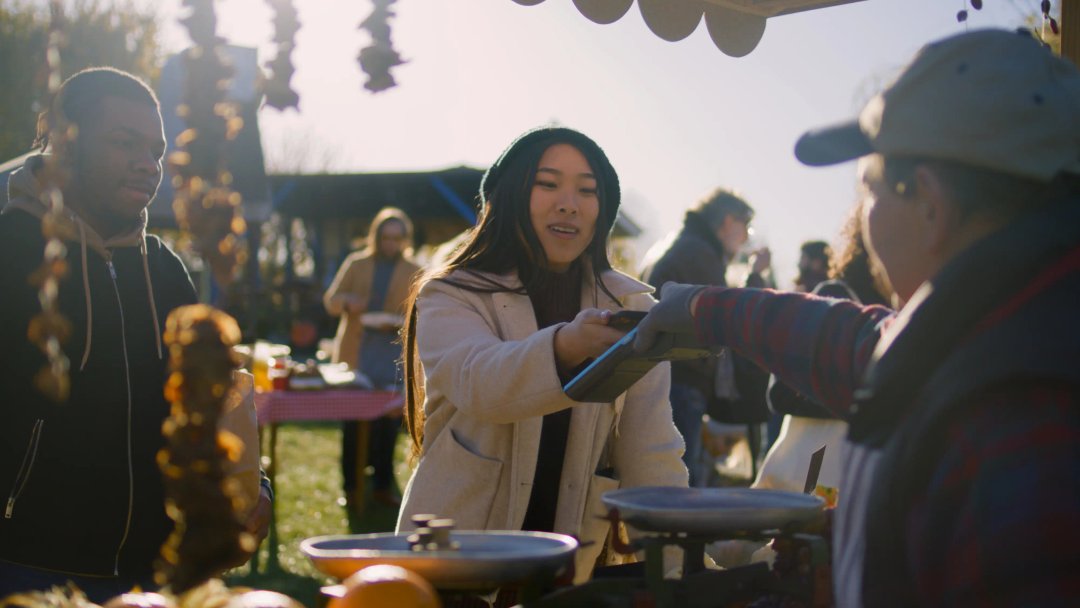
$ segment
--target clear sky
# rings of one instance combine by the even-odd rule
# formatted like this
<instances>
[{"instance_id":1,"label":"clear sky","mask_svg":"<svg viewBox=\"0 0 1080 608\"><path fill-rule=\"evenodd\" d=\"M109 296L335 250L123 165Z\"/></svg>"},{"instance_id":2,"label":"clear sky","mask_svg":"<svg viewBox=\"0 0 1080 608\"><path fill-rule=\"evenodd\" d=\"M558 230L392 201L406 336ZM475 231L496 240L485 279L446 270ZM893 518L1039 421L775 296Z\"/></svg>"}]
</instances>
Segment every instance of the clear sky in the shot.
<instances>
[{"instance_id":1,"label":"clear sky","mask_svg":"<svg viewBox=\"0 0 1080 608\"><path fill-rule=\"evenodd\" d=\"M729 58L714 47L703 24L683 42L661 41L648 30L635 6L616 24L596 25L578 13L571 0L548 0L530 8L508 0L398 0L393 25L394 45L408 62L393 71L398 87L375 95L362 88L365 78L354 58L369 39L357 26L372 8L367 0L296 0L302 25L296 39L294 88L301 94L300 111L263 109L259 119L268 156L281 159L283 149L307 151L301 159L285 161L293 168L339 171L425 170L465 164L485 168L517 134L533 126L554 122L581 129L604 147L621 177L626 211L648 231L641 241L642 250L679 224L686 207L714 187L727 186L741 192L759 212L755 224L759 239L772 248L781 287L790 286L800 242L813 238L833 239L854 199L854 165L823 169L803 168L792 156L793 143L804 130L849 118L927 41L971 28L1020 25L1025 14L1038 11L1038 0L989 0L962 25L955 18L967 0L870 0L770 19L759 47L745 58ZM219 0L220 33L232 43L260 47L260 62L271 58L269 11L264 0ZM173 23L166 30L165 45L173 51L187 45L186 33ZM164 17L178 14L180 0L157 2Z\"/></svg>"}]
</instances>

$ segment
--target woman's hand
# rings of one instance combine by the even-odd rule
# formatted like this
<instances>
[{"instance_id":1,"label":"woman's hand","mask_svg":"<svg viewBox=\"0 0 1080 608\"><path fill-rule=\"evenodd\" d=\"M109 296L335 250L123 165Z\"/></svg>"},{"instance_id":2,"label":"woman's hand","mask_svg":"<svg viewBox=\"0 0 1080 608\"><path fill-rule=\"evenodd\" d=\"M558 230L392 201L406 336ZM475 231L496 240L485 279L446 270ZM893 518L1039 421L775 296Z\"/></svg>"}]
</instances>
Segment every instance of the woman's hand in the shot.
<instances>
[{"instance_id":1,"label":"woman's hand","mask_svg":"<svg viewBox=\"0 0 1080 608\"><path fill-rule=\"evenodd\" d=\"M555 335L554 346L556 361L560 370L571 370L587 359L599 356L625 335L625 332L608 326L607 321L612 311L589 308L580 311L572 322L559 328Z\"/></svg>"}]
</instances>

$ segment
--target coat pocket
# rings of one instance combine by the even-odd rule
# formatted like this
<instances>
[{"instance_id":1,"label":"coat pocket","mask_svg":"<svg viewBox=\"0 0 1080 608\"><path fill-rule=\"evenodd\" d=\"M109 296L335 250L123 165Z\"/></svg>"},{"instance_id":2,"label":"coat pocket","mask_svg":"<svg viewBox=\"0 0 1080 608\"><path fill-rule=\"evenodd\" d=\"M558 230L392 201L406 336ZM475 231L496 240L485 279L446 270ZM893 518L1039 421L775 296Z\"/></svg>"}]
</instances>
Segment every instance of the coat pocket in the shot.
<instances>
[{"instance_id":1,"label":"coat pocket","mask_svg":"<svg viewBox=\"0 0 1080 608\"><path fill-rule=\"evenodd\" d=\"M618 489L620 485L619 480L598 473L591 476L585 503L585 509L577 537L582 544L575 558L575 583L583 582L589 578L598 558L608 541L610 525L606 518L608 510L602 501L602 496L607 492Z\"/></svg>"},{"instance_id":2,"label":"coat pocket","mask_svg":"<svg viewBox=\"0 0 1080 608\"><path fill-rule=\"evenodd\" d=\"M38 419L33 426L26 451L10 493L7 499L4 514L4 519L12 519L15 505L31 475L37 454L44 422L44 419Z\"/></svg>"},{"instance_id":3,"label":"coat pocket","mask_svg":"<svg viewBox=\"0 0 1080 608\"><path fill-rule=\"evenodd\" d=\"M453 429L447 429L446 434L434 443L431 450L419 464L414 478L411 483L406 508L409 515L417 513L427 513L454 519L457 530L481 530L489 528L489 519L500 481L503 461L477 454L464 443Z\"/></svg>"}]
</instances>

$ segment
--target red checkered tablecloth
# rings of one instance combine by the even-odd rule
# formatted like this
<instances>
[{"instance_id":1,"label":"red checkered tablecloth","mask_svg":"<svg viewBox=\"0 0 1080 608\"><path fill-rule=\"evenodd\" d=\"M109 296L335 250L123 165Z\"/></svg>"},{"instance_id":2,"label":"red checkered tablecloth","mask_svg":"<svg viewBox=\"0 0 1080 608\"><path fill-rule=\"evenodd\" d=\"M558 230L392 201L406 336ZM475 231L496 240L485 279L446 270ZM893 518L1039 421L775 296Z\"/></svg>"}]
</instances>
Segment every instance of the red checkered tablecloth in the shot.
<instances>
[{"instance_id":1,"label":"red checkered tablecloth","mask_svg":"<svg viewBox=\"0 0 1080 608\"><path fill-rule=\"evenodd\" d=\"M255 404L259 425L291 421L342 420L372 420L391 413L400 412L403 404L403 396L401 392L333 389L329 390L297 391L275 391L256 393Z\"/></svg>"}]
</instances>

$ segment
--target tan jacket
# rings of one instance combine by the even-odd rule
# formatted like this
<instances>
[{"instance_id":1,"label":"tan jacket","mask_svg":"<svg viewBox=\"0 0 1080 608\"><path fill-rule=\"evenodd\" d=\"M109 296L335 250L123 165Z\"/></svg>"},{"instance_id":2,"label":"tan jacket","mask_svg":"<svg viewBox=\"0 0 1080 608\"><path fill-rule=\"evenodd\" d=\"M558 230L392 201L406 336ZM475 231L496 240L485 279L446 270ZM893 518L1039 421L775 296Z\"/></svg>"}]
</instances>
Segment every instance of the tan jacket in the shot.
<instances>
[{"instance_id":1,"label":"tan jacket","mask_svg":"<svg viewBox=\"0 0 1080 608\"><path fill-rule=\"evenodd\" d=\"M324 305L329 315L341 317L335 338L332 358L332 362L345 362L352 368L356 368L363 332L360 314L345 314L346 295L355 295L366 304L369 298L374 276L375 260L374 255L365 251L353 252L345 259L323 299ZM415 276L421 268L402 256L393 271L382 311L404 314L404 306Z\"/></svg>"},{"instance_id":2,"label":"tan jacket","mask_svg":"<svg viewBox=\"0 0 1080 608\"><path fill-rule=\"evenodd\" d=\"M612 404L581 404L564 395L556 370L553 337L560 324L539 330L529 296L507 292L478 294L434 280L425 285L418 302L417 344L426 379L425 446L405 493L397 530L411 530L410 516L423 512L456 519L458 529L520 530L530 496L536 466L543 415L573 407L560 486L554 531L577 536L585 544L576 555L576 581L586 580L605 541L608 525L597 518L606 512L599 496L617 487L688 485L687 471L681 459L685 444L674 426L668 396L670 374L667 362L657 366ZM644 310L654 305L650 287L613 270L603 274L604 285L629 309ZM588 278L583 289L582 306L615 309L619 307ZM504 285L520 285L516 275L497 277ZM595 474L610 465L614 470L614 478Z\"/></svg>"}]
</instances>

